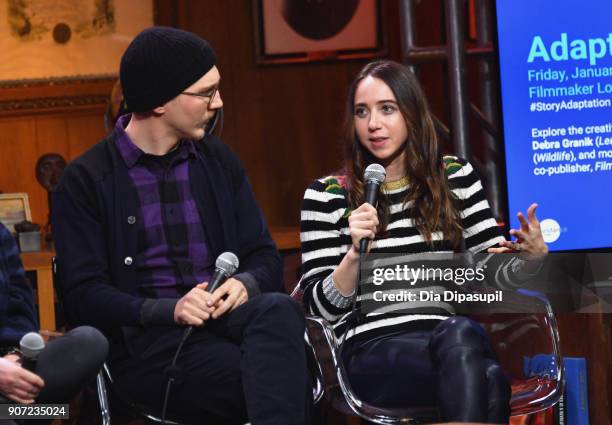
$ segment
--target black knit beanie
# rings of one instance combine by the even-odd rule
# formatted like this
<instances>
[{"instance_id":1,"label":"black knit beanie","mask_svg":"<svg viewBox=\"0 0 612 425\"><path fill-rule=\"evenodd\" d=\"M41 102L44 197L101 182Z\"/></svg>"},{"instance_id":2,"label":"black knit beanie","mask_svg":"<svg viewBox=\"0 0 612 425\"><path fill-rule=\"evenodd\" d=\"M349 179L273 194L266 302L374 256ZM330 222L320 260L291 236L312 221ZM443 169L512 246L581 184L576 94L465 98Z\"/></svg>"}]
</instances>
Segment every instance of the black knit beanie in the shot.
<instances>
[{"instance_id":1,"label":"black knit beanie","mask_svg":"<svg viewBox=\"0 0 612 425\"><path fill-rule=\"evenodd\" d=\"M157 26L145 29L134 38L122 56L120 67L120 79L127 108L131 112L146 112L164 104L175 97L206 74L216 64L216 57L214 51L206 41L193 33L174 28Z\"/></svg>"}]
</instances>

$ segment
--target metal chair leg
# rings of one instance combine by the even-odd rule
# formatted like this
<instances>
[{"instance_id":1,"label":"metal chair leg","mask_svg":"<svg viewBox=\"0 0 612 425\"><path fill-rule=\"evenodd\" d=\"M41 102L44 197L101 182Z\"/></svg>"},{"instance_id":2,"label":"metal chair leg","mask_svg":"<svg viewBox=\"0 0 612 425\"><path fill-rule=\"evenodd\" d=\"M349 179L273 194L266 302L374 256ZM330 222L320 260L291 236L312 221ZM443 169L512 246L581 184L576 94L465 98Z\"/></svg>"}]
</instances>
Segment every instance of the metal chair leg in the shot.
<instances>
[{"instance_id":1,"label":"metal chair leg","mask_svg":"<svg viewBox=\"0 0 612 425\"><path fill-rule=\"evenodd\" d=\"M96 387L101 415L102 425L111 425L111 422L109 406L106 387L104 379L103 371L100 371L96 377ZM102 366L106 368L106 365Z\"/></svg>"}]
</instances>

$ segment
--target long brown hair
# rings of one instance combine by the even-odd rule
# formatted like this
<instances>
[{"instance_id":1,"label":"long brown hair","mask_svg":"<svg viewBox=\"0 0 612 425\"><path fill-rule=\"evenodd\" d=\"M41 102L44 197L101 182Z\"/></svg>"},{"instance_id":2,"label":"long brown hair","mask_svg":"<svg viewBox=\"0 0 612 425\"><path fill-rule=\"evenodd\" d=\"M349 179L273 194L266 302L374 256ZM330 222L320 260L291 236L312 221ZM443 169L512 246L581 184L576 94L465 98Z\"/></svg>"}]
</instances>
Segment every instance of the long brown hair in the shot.
<instances>
[{"instance_id":1,"label":"long brown hair","mask_svg":"<svg viewBox=\"0 0 612 425\"><path fill-rule=\"evenodd\" d=\"M462 242L462 227L458 204L448 185L443 160L439 150L437 137L430 109L416 77L408 68L396 62L385 60L370 63L363 68L350 86L345 113L345 158L344 173L347 177L348 201L351 208L356 208L364 202L363 172L369 164L377 161L360 142L356 133L354 121L354 105L356 89L361 81L369 76L382 80L392 91L397 101L398 107L406 123L408 135L404 148L405 167L409 181L409 188L404 199L404 205L411 201L415 204L411 215L418 230L430 246L433 246L432 233L441 230L454 249L459 250ZM377 209L380 223L379 234L384 234L390 218L389 201L385 195L381 194Z\"/></svg>"}]
</instances>

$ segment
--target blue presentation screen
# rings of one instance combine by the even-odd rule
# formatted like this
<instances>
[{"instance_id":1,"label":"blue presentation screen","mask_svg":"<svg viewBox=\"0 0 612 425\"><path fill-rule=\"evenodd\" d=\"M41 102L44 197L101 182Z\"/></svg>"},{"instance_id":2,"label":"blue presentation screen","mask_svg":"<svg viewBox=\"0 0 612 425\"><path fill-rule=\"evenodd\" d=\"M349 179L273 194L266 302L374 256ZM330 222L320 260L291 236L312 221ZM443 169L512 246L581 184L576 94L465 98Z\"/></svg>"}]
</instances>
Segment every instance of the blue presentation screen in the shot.
<instances>
[{"instance_id":1,"label":"blue presentation screen","mask_svg":"<svg viewBox=\"0 0 612 425\"><path fill-rule=\"evenodd\" d=\"M572 0L496 0L498 36L510 224L514 229L519 226L516 214L536 202L544 236L551 250L568 250L612 247L612 0L590 0L582 3Z\"/></svg>"}]
</instances>

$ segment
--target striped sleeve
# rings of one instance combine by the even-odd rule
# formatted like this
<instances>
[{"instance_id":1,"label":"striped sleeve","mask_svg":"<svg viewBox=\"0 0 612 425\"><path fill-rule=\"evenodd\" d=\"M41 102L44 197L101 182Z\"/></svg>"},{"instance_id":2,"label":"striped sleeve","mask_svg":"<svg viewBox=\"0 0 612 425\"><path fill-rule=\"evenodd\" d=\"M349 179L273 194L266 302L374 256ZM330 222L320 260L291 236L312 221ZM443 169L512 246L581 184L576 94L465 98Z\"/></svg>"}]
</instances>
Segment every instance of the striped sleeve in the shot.
<instances>
[{"instance_id":1,"label":"striped sleeve","mask_svg":"<svg viewBox=\"0 0 612 425\"><path fill-rule=\"evenodd\" d=\"M350 310L350 303L351 297L345 297L337 290L331 275L347 252L350 247L351 241L347 226L348 205L344 193L334 178L330 177L313 182L305 191L301 213L302 276L300 280L300 286L303 292L303 300L305 308L312 314L320 316L333 323L337 321Z\"/></svg>"},{"instance_id":2,"label":"striped sleeve","mask_svg":"<svg viewBox=\"0 0 612 425\"><path fill-rule=\"evenodd\" d=\"M504 239L497 223L493 216L480 179L477 173L469 162L455 157L455 165L462 165L453 170L448 177L449 183L455 196L461 200L462 207L461 212L462 223L464 230L465 250L474 253L486 251L487 248L497 245Z\"/></svg>"},{"instance_id":3,"label":"striped sleeve","mask_svg":"<svg viewBox=\"0 0 612 425\"><path fill-rule=\"evenodd\" d=\"M461 217L464 228L465 249L473 253L484 252L489 248L499 244L504 238L500 229L493 216L480 179L476 171L470 163L459 158L453 157L456 168L450 172L448 178L454 194L462 201ZM486 263L488 268L495 271L493 283L495 287L506 290L518 288L536 274L523 272L525 262L515 255L503 254L493 254L485 257L481 265Z\"/></svg>"}]
</instances>

